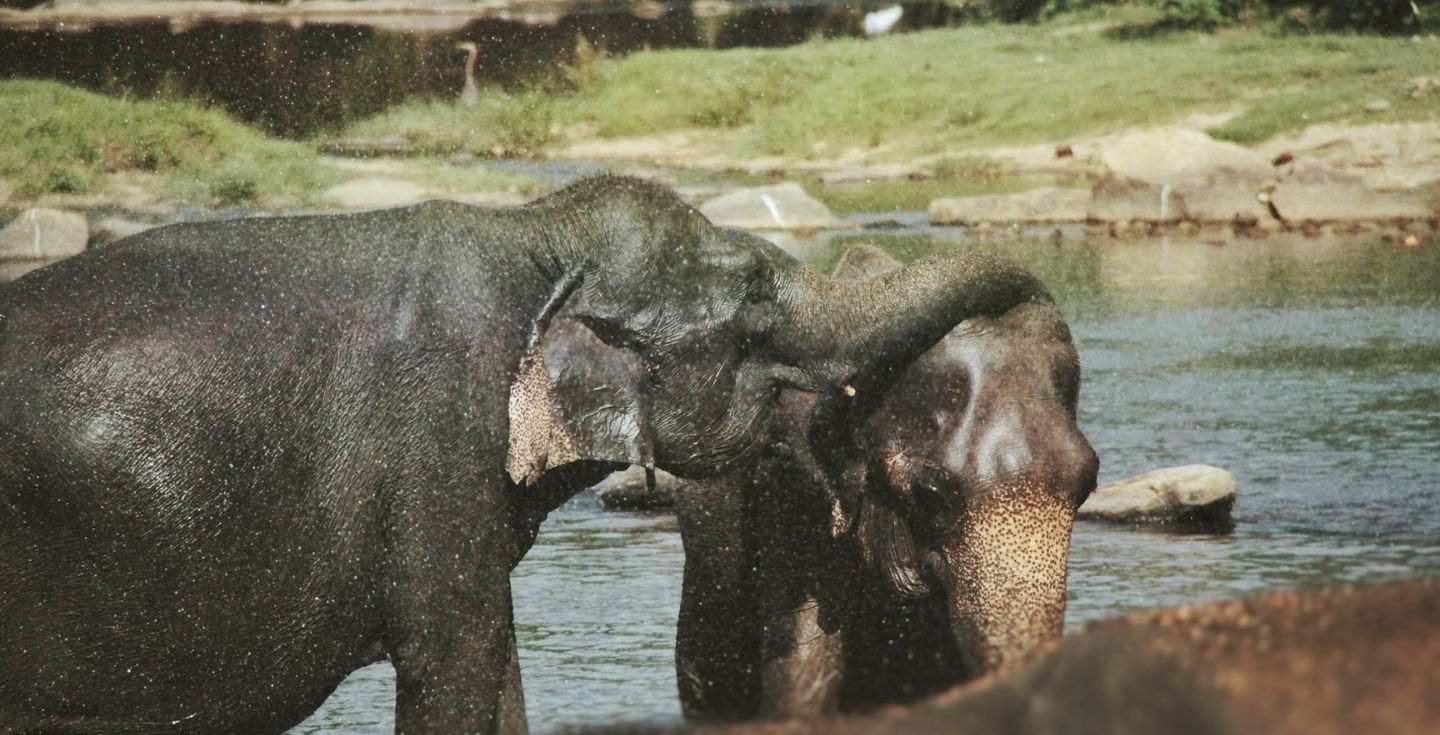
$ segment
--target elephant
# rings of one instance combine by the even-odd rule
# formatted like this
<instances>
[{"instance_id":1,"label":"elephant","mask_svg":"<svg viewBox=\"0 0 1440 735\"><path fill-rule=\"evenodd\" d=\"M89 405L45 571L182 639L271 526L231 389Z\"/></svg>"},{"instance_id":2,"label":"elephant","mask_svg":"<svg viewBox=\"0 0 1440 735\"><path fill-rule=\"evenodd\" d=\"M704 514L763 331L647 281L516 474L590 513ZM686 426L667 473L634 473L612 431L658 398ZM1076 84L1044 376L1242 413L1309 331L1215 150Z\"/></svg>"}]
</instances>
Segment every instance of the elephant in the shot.
<instances>
[{"instance_id":1,"label":"elephant","mask_svg":"<svg viewBox=\"0 0 1440 735\"><path fill-rule=\"evenodd\" d=\"M1275 591L1243 598L1133 613L1092 623L1079 633L1047 647L1030 663L1009 675L986 678L913 705L849 717L705 729L739 735L754 733L873 735L904 733L974 733L1143 735L1160 732L1199 735L1394 733L1440 733L1440 706L1434 698L1440 679L1433 662L1440 658L1440 579L1422 577L1373 583Z\"/></svg>"},{"instance_id":2,"label":"elephant","mask_svg":"<svg viewBox=\"0 0 1440 735\"><path fill-rule=\"evenodd\" d=\"M758 237L714 226L668 188L631 177L601 176L580 181L524 205L496 210L443 201L369 212L188 223L157 228L32 272L0 288L0 630L0 732L276 733L303 720L353 669L387 657L396 670L396 731L403 733L523 731L509 576L546 508L613 470L633 463L693 478L721 474L752 456L785 390L809 391L830 416L843 417L850 393L914 358L963 319L1051 299L1041 283L1005 258L964 255L937 258L867 285L831 283ZM632 405L593 406L581 417L557 396L540 345L555 326L584 332L629 357L615 373Z\"/></svg>"},{"instance_id":3,"label":"elephant","mask_svg":"<svg viewBox=\"0 0 1440 735\"><path fill-rule=\"evenodd\" d=\"M786 390L763 458L729 475L682 485L675 497L686 556L676 648L677 675L684 712L693 720L812 716L913 699L1015 663L1062 631L1070 532L1077 508L1095 487L1099 460L1076 422L1081 367L1067 325L1053 303L1025 303L999 316L978 317L960 324L852 413L851 428L820 440L833 451L818 464L791 450L811 432L813 395ZM859 507L856 531L836 541L831 493L823 490L825 471L845 476ZM900 265L881 251L863 245L846 252L836 271L836 278L878 277Z\"/></svg>"}]
</instances>

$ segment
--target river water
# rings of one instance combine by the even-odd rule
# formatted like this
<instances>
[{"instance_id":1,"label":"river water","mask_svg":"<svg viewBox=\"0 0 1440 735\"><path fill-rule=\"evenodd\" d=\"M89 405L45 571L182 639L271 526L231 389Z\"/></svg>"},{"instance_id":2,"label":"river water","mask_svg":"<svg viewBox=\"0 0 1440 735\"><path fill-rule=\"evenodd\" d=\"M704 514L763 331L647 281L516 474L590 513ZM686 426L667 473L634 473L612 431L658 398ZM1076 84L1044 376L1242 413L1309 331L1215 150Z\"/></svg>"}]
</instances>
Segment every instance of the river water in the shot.
<instances>
[{"instance_id":1,"label":"river water","mask_svg":"<svg viewBox=\"0 0 1440 735\"><path fill-rule=\"evenodd\" d=\"M1194 240L1116 242L1076 240L989 245L1021 260L1047 282L1070 319L1083 362L1082 426L1102 459L1102 483L1162 466L1203 462L1225 467L1240 480L1233 534L1215 537L1140 532L1083 522L1077 525L1071 557L1067 630L1126 609L1232 596L1264 589L1440 573L1440 248L1405 249L1363 236L1344 240L1266 239L1213 244ZM683 556L675 523L666 517L606 513L587 492L553 514L515 578L515 604L530 723L536 732L623 721L676 721L679 717L671 659ZM358 671L297 732L389 733L392 728L393 674L384 663ZM827 267L848 244L864 239L906 258L956 246L957 230L921 230L917 234L843 237L801 245L818 267Z\"/></svg>"}]
</instances>

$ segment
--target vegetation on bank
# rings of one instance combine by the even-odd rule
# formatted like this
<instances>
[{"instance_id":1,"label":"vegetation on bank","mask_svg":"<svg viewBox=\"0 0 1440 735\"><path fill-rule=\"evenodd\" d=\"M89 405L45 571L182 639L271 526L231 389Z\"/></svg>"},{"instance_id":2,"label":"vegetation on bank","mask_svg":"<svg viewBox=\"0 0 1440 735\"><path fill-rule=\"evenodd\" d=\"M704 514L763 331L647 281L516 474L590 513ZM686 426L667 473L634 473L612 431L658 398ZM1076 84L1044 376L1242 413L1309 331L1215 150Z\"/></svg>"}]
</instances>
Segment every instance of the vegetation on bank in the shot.
<instances>
[{"instance_id":1,"label":"vegetation on bank","mask_svg":"<svg viewBox=\"0 0 1440 735\"><path fill-rule=\"evenodd\" d=\"M205 206L245 205L284 208L325 205L319 194L345 179L377 175L363 167L331 164L310 143L279 140L200 103L180 98L143 101L105 96L48 81L0 79L0 131L4 131L0 154L0 200L6 191L22 200L51 194L120 196L120 189L138 190L143 200L165 199ZM382 174L401 178L438 193L489 191L537 192L537 183L525 176L433 161L422 164L407 161L386 167ZM455 114L454 105L437 105L428 120L434 126L436 115Z\"/></svg>"},{"instance_id":2,"label":"vegetation on bank","mask_svg":"<svg viewBox=\"0 0 1440 735\"><path fill-rule=\"evenodd\" d=\"M1440 119L1440 89L1417 79L1440 80L1440 42L1432 37L1280 32L1266 23L1195 30L1175 21L1193 2L1162 0L1116 3L1046 0L1032 18L1059 9L1083 8L1036 23L990 23L864 39L818 39L789 48L645 51L611 58L580 38L571 63L521 89L485 89L474 108L443 99L408 103L337 132L343 137L400 138L416 155L532 156L554 151L573 141L684 132L694 145L737 158L837 159L857 150L873 163L931 157L947 192L960 180L980 191L1002 191L1020 184L1006 172L987 169L978 154L997 146L1067 142L1128 127L1173 123L1202 113L1219 121L1210 134L1248 144L1321 122L1370 123ZM45 81L0 81L0 126L8 140L0 149L0 187L18 195L105 192L117 178L137 173L166 196L210 205L255 202L308 204L320 190L344 177L307 143L277 141L216 111L183 99L144 101L104 97ZM890 199L912 201L926 183L900 182L835 188L833 206L843 211L887 209ZM471 166L422 183L435 191L482 189L489 183ZM1232 8L1254 7L1245 0L1195 0Z\"/></svg>"},{"instance_id":3,"label":"vegetation on bank","mask_svg":"<svg viewBox=\"0 0 1440 735\"><path fill-rule=\"evenodd\" d=\"M978 18L998 19L1011 22L1044 18L1075 11L1127 7L1145 8L1158 15L1157 24L1166 27L1212 28L1226 25L1268 23L1287 30L1337 30L1391 33L1413 32L1435 26L1440 8L1440 0L950 0Z\"/></svg>"},{"instance_id":4,"label":"vegetation on bank","mask_svg":"<svg viewBox=\"0 0 1440 735\"><path fill-rule=\"evenodd\" d=\"M783 49L681 50L648 51L617 58L578 53L576 64L524 93L489 90L475 109L435 102L406 105L352 127L345 135L402 135L426 150L527 155L564 141L566 134L607 138L684 131L703 143L708 134L738 156L776 155L825 159L858 149L892 159L995 146L1064 141L1132 126L1170 123L1198 113L1232 116L1209 132L1222 138L1249 144L1320 122L1383 122L1440 119L1440 93L1410 94L1417 77L1440 75L1440 41L1334 33L1275 34L1258 27L1216 31L1155 30L1165 17L1143 7L1127 6L1119 11L1093 10L1040 24L990 24L863 39L818 40Z\"/></svg>"},{"instance_id":5,"label":"vegetation on bank","mask_svg":"<svg viewBox=\"0 0 1440 735\"><path fill-rule=\"evenodd\" d=\"M0 146L0 177L21 197L52 193L85 194L106 191L112 175L153 174L159 176L166 195L187 201L224 205L265 199L302 201L305 195L332 181L334 176L317 163L317 154L306 144L275 140L219 112L182 100L139 101L107 97L48 81L0 81L0 130L6 131L6 143Z\"/></svg>"}]
</instances>

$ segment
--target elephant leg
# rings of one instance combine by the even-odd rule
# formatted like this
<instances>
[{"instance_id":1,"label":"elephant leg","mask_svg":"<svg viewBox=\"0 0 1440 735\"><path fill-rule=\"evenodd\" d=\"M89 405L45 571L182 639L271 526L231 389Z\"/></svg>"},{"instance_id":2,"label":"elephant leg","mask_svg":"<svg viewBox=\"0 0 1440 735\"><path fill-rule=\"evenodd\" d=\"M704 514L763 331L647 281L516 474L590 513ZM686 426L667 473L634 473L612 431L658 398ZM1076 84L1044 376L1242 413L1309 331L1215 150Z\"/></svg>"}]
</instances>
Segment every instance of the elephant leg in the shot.
<instances>
[{"instance_id":1,"label":"elephant leg","mask_svg":"<svg viewBox=\"0 0 1440 735\"><path fill-rule=\"evenodd\" d=\"M835 712L839 705L839 695L844 679L844 643L842 630L838 626L828 631L822 623L823 603L814 596L806 596L797 607L786 613L768 616L761 672L761 713L771 717L812 717Z\"/></svg>"},{"instance_id":2,"label":"elephant leg","mask_svg":"<svg viewBox=\"0 0 1440 735\"><path fill-rule=\"evenodd\" d=\"M760 630L754 607L749 574L751 564L743 529L745 499L743 488L733 480L716 480L685 485L677 491L676 508L686 552L681 604L676 637L677 680L683 713L691 719L739 719L753 716L757 702L757 670Z\"/></svg>"},{"instance_id":3,"label":"elephant leg","mask_svg":"<svg viewBox=\"0 0 1440 735\"><path fill-rule=\"evenodd\" d=\"M503 477L486 478L461 466L427 476L429 482L407 486L395 494L390 518L386 646L396 672L396 731L401 735L421 733L495 733L501 728L501 706L513 649L512 601L509 574L517 543Z\"/></svg>"},{"instance_id":4,"label":"elephant leg","mask_svg":"<svg viewBox=\"0 0 1440 735\"><path fill-rule=\"evenodd\" d=\"M518 646L512 624L509 647L510 651L501 703L500 724L500 732L509 735L522 735L528 732L528 723L522 683L520 663L518 655Z\"/></svg>"},{"instance_id":5,"label":"elephant leg","mask_svg":"<svg viewBox=\"0 0 1440 735\"><path fill-rule=\"evenodd\" d=\"M757 615L763 626L760 673L760 715L768 717L811 717L836 712L844 676L844 627L841 623L849 613L845 593L851 589L851 576L838 573L837 549L830 537L829 505L816 486L798 483L786 489L770 488L757 496L748 527L755 535L756 553L753 564Z\"/></svg>"},{"instance_id":6,"label":"elephant leg","mask_svg":"<svg viewBox=\"0 0 1440 735\"><path fill-rule=\"evenodd\" d=\"M451 631L433 625L426 629L424 621L439 621L439 613L415 613L403 615L398 643L392 645L391 658L395 668L397 697L396 732L400 734L460 732L473 733L496 733L500 726L500 706L507 683L508 641L511 635L508 611L510 592L507 584L499 590L502 601L473 602L455 609L447 618L464 617L471 620L462 631ZM493 587L482 596L489 598L497 597Z\"/></svg>"}]
</instances>

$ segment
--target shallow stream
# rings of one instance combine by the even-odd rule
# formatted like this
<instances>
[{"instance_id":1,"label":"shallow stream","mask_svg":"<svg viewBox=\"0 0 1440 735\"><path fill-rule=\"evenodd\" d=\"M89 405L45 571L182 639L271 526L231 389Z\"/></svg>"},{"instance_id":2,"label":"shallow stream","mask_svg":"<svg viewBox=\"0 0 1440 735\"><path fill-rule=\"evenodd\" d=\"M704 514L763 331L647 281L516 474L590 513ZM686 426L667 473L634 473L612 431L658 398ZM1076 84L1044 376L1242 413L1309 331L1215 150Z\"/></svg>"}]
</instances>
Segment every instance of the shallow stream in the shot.
<instances>
[{"instance_id":1,"label":"shallow stream","mask_svg":"<svg viewBox=\"0 0 1440 735\"><path fill-rule=\"evenodd\" d=\"M1102 459L1101 483L1163 466L1207 462L1229 469L1239 480L1235 533L1220 537L1143 533L1086 522L1077 525L1071 557L1067 630L1126 609L1232 596L1267 589L1440 572L1440 248L1408 250L1363 236L1333 241L1278 237L1213 244L1192 240L1113 242L1072 239L987 246L1016 256L1045 280L1070 318L1085 370L1081 425ZM515 578L515 603L530 723L536 732L625 720L672 721L680 718L671 660L683 557L677 530L667 517L606 513L587 492L554 513ZM392 730L393 672L383 663L357 672L296 732L388 733ZM955 246L960 231L920 229L917 234L843 236L793 244L824 269L853 241L875 242L905 259Z\"/></svg>"}]
</instances>

